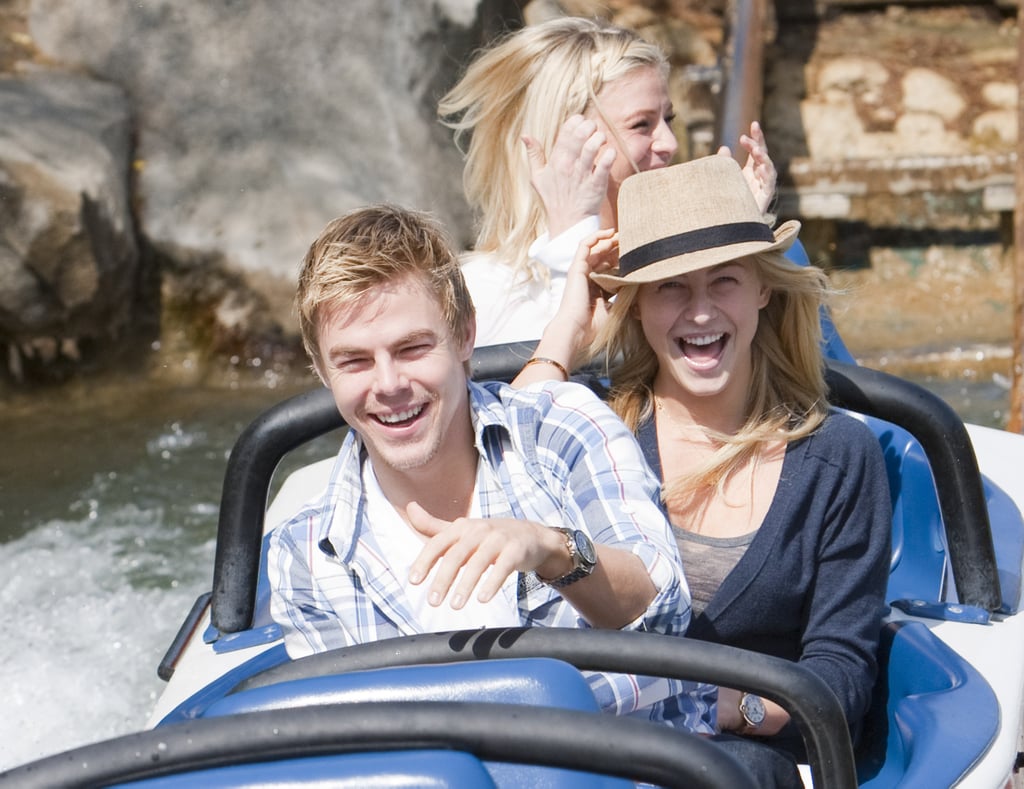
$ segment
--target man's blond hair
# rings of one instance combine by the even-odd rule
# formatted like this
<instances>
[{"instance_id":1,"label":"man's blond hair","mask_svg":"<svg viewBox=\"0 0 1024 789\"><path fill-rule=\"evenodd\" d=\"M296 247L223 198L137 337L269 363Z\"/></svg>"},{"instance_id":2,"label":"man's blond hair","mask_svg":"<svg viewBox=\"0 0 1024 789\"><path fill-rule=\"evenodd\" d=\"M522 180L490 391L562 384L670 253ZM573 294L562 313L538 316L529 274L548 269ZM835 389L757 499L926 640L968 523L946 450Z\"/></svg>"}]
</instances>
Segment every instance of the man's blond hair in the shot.
<instances>
[{"instance_id":1,"label":"man's blond hair","mask_svg":"<svg viewBox=\"0 0 1024 789\"><path fill-rule=\"evenodd\" d=\"M330 222L311 245L303 261L299 277L296 304L304 347L317 371L323 371L323 361L319 341L319 325L327 310L357 305L372 289L411 274L417 277L436 300L453 339L464 337L475 321L475 311L450 238L438 222L427 214L388 204L380 204L354 210Z\"/></svg>"}]
</instances>

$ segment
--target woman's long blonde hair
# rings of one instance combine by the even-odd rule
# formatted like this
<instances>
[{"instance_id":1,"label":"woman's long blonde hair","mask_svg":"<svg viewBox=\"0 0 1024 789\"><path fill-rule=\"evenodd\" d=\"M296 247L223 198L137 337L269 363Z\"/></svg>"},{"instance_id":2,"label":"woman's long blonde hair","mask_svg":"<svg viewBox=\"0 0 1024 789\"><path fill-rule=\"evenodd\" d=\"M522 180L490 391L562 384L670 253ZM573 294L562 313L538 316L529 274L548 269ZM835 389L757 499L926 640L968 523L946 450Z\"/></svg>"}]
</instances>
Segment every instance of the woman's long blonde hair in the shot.
<instances>
[{"instance_id":1,"label":"woman's long blonde hair","mask_svg":"<svg viewBox=\"0 0 1024 789\"><path fill-rule=\"evenodd\" d=\"M824 371L820 311L831 291L826 274L817 267L796 265L777 253L750 256L761 283L772 291L766 306L762 309L751 348L752 372L744 426L732 436L709 431L709 436L721 446L706 463L682 477L664 482L663 498L669 505L687 505L695 493L724 485L730 474L742 467L764 443L797 440L813 432L825 418L828 407ZM626 285L617 292L608 321L591 350L593 354L606 351L609 359L622 359L611 371L612 390L608 402L633 431L653 414L653 382L659 368L658 359L646 339L634 307L640 286Z\"/></svg>"},{"instance_id":2,"label":"woman's long blonde hair","mask_svg":"<svg viewBox=\"0 0 1024 789\"><path fill-rule=\"evenodd\" d=\"M522 29L503 38L473 59L459 82L440 100L438 112L443 122L455 131L456 142L465 154L464 191L477 216L478 230L475 247L480 252L500 252L500 258L528 280L544 274L529 260L528 247L547 229L544 209L530 182L530 167L522 137L525 133L537 139L547 155L551 150L560 126L573 114L584 113L605 85L641 67L656 67L667 76L668 63L660 48L640 38L635 32L598 21L568 16ZM468 147L462 148L468 134Z\"/></svg>"}]
</instances>

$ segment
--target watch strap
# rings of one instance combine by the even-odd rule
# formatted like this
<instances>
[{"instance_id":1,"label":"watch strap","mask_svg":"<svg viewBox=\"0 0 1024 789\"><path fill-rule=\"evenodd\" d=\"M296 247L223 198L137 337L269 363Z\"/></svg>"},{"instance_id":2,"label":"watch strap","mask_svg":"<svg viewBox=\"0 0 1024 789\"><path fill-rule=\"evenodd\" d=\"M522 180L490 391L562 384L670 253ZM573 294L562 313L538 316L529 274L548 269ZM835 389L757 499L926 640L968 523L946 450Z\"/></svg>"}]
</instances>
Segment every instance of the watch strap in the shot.
<instances>
[{"instance_id":1,"label":"watch strap","mask_svg":"<svg viewBox=\"0 0 1024 789\"><path fill-rule=\"evenodd\" d=\"M551 581L544 581L550 586L560 589L566 587L587 576L592 572L588 568L578 567L569 573Z\"/></svg>"},{"instance_id":2,"label":"watch strap","mask_svg":"<svg viewBox=\"0 0 1024 789\"><path fill-rule=\"evenodd\" d=\"M537 578L549 586L560 589L568 586L591 574L594 566L584 562L580 556L576 544L574 530L564 527L552 527L564 534L566 544L573 566L569 573L553 579L545 579L538 574Z\"/></svg>"}]
</instances>

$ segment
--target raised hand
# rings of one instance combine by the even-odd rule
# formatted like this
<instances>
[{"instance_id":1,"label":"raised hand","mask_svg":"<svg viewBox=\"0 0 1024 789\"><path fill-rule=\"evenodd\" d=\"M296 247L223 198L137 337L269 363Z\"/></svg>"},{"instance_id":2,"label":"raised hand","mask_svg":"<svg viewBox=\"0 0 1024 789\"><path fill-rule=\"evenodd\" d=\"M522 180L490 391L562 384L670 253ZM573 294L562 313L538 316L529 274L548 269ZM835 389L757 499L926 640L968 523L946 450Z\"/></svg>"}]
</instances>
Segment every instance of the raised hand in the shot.
<instances>
[{"instance_id":1,"label":"raised hand","mask_svg":"<svg viewBox=\"0 0 1024 789\"><path fill-rule=\"evenodd\" d=\"M743 171L749 187L762 213L767 213L775 196L777 173L775 166L768 153L764 134L758 122L751 122L749 135L741 135L739 145L746 150L748 155ZM732 156L728 146L722 146L718 151L719 155Z\"/></svg>"},{"instance_id":2,"label":"raised hand","mask_svg":"<svg viewBox=\"0 0 1024 789\"><path fill-rule=\"evenodd\" d=\"M590 347L607 320L610 307L606 295L590 278L590 273L606 272L618 264L618 236L615 230L603 229L581 243L567 273L566 283L558 310L546 326L539 342L534 351L535 356L557 361L570 371L584 361ZM547 365L529 365L524 367L511 384L519 388L538 381L549 380L555 368Z\"/></svg>"},{"instance_id":3,"label":"raised hand","mask_svg":"<svg viewBox=\"0 0 1024 789\"><path fill-rule=\"evenodd\" d=\"M599 131L596 122L574 114L563 123L548 157L537 139L525 134L521 137L527 151L531 170L531 182L546 210L549 236L553 238L586 217L598 214L607 194L609 174L616 155L615 146L608 145L604 133Z\"/></svg>"},{"instance_id":4,"label":"raised hand","mask_svg":"<svg viewBox=\"0 0 1024 789\"><path fill-rule=\"evenodd\" d=\"M618 265L618 238L616 230L601 230L581 243L567 273L567 279L559 309L552 321L557 324L556 333L575 338L573 357L569 359L571 365L575 365L578 356L585 352L607 320L609 305L606 294L590 278L590 273L604 273Z\"/></svg>"}]
</instances>

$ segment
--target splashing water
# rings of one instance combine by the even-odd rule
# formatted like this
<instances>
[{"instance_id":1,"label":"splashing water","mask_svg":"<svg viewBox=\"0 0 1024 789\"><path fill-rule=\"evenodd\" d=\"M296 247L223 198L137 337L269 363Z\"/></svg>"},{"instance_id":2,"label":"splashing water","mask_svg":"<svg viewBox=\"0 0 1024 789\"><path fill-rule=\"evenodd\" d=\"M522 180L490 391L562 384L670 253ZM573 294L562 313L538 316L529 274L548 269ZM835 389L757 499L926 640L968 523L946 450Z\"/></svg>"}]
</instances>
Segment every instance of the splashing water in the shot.
<instances>
[{"instance_id":1,"label":"splashing water","mask_svg":"<svg viewBox=\"0 0 1024 789\"><path fill-rule=\"evenodd\" d=\"M179 529L167 528L161 509L143 509L127 504L100 515L92 508L81 520L52 520L0 549L0 563L6 579L0 587L0 607L5 613L7 635L0 644L0 684L8 694L0 724L0 767L9 767L45 755L141 728L162 686L154 670L192 600L208 582L213 553L213 539L190 546Z\"/></svg>"},{"instance_id":2,"label":"splashing water","mask_svg":"<svg viewBox=\"0 0 1024 789\"><path fill-rule=\"evenodd\" d=\"M6 692L0 717L0 769L142 728L163 686L155 670L196 597L211 588L218 505L227 453L240 432L256 414L294 392L159 391L122 386L77 400L66 396L34 398L32 403L0 404L0 591L0 685Z\"/></svg>"}]
</instances>

